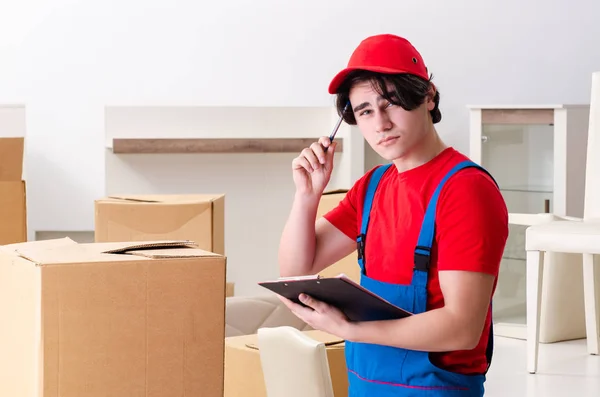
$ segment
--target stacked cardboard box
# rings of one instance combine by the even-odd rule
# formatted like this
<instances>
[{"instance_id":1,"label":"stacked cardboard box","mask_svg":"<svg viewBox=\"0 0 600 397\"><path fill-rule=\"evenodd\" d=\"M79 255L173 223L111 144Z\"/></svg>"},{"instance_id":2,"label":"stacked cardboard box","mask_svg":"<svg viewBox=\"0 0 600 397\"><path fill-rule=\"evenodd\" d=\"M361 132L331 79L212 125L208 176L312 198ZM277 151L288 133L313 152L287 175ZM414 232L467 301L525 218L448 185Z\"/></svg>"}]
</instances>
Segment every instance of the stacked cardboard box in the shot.
<instances>
[{"instance_id":1,"label":"stacked cardboard box","mask_svg":"<svg viewBox=\"0 0 600 397\"><path fill-rule=\"evenodd\" d=\"M358 259L356 251L325 269L319 274L324 277L333 277L343 273L351 279L357 282L360 282L360 268L358 264ZM317 212L317 218L322 216L337 206L341 200L345 197L347 190L340 189L326 192L322 195Z\"/></svg>"},{"instance_id":2,"label":"stacked cardboard box","mask_svg":"<svg viewBox=\"0 0 600 397\"><path fill-rule=\"evenodd\" d=\"M0 245L27 241L26 191L26 182L22 179L23 169L24 138L0 138Z\"/></svg>"},{"instance_id":3,"label":"stacked cardboard box","mask_svg":"<svg viewBox=\"0 0 600 397\"><path fill-rule=\"evenodd\" d=\"M223 397L225 257L201 250L183 241L135 243L104 243L78 244L69 239L59 239L0 246L0 349L3 358L0 362L0 396L78 397L121 396L192 396Z\"/></svg>"},{"instance_id":4,"label":"stacked cardboard box","mask_svg":"<svg viewBox=\"0 0 600 397\"><path fill-rule=\"evenodd\" d=\"M0 315L6 325L0 328L0 351L11 360L0 360L0 395L79 396L121 395L170 396L189 394L207 396L264 395L264 385L255 335L225 339L225 303L222 295L233 296L233 284L226 282L226 265L224 235L224 195L131 195L106 197L95 202L95 244L78 244L68 238L27 243L25 182L22 178L24 139L3 137L0 141L0 250ZM336 395L345 395L347 384L343 343L332 343L331 336L308 330L316 338L332 344L327 349ZM331 276L343 273L358 281L359 274L355 252L324 270L321 275ZM323 194L318 213L320 217L339 203L347 191L334 191Z\"/></svg>"},{"instance_id":5,"label":"stacked cardboard box","mask_svg":"<svg viewBox=\"0 0 600 397\"><path fill-rule=\"evenodd\" d=\"M177 240L182 239L194 241L200 249L219 254L225 256L224 231L224 195L129 195L111 196L95 201L95 242L170 240ZM234 287L233 283L227 283L227 296L232 296Z\"/></svg>"}]
</instances>

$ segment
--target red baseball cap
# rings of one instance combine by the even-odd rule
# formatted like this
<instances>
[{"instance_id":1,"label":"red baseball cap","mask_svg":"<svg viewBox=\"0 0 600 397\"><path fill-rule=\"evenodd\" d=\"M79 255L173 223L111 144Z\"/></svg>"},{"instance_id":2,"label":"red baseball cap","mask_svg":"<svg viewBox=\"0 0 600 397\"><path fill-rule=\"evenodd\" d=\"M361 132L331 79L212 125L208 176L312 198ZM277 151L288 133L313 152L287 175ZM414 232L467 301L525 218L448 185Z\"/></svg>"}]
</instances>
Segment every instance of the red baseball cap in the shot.
<instances>
[{"instance_id":1,"label":"red baseball cap","mask_svg":"<svg viewBox=\"0 0 600 397\"><path fill-rule=\"evenodd\" d=\"M389 74L398 74L403 73L412 74L423 78L429 80L428 70L420 54L409 41L404 38L390 34L382 34L369 37L363 40L355 50L351 56L346 68L341 71L334 77L329 86L329 93L334 95L344 80L352 71L359 70L363 70Z\"/></svg>"}]
</instances>

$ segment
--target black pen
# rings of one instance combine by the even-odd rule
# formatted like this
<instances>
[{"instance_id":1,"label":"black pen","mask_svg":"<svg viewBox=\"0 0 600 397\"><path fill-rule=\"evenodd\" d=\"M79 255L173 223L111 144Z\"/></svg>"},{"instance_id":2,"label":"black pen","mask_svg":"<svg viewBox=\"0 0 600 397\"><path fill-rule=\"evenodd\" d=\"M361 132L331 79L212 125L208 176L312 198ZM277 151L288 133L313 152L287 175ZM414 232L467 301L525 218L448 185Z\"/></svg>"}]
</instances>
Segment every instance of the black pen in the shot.
<instances>
[{"instance_id":1,"label":"black pen","mask_svg":"<svg viewBox=\"0 0 600 397\"><path fill-rule=\"evenodd\" d=\"M339 128L343 120L344 113L347 111L350 105L350 101L348 101L342 112L342 114L338 120L334 128L329 137L330 143L332 143ZM324 148L325 151L327 151L327 148Z\"/></svg>"}]
</instances>

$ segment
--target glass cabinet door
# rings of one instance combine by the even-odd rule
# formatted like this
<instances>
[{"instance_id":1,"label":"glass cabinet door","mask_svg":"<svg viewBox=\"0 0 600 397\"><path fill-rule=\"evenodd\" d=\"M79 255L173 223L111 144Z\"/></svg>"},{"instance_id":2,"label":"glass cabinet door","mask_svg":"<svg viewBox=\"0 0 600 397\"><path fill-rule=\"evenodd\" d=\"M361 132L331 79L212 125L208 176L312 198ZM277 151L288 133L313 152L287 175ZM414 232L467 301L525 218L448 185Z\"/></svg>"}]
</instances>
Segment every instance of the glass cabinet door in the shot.
<instances>
[{"instance_id":1,"label":"glass cabinet door","mask_svg":"<svg viewBox=\"0 0 600 397\"><path fill-rule=\"evenodd\" d=\"M495 178L500 188L510 213L536 214L552 212L553 199L554 139L554 126L547 124L482 124L481 163ZM494 324L526 327L526 268L525 231L528 226L510 224L509 229L509 236L501 265L493 306Z\"/></svg>"}]
</instances>

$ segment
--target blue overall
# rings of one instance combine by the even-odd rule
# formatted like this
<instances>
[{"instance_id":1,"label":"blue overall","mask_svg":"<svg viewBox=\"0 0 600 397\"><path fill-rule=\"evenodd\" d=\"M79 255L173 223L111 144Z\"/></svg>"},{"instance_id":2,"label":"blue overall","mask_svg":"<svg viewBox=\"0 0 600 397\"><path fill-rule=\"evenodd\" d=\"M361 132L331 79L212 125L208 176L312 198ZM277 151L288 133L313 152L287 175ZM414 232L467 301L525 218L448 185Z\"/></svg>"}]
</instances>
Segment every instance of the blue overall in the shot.
<instances>
[{"instance_id":1,"label":"blue overall","mask_svg":"<svg viewBox=\"0 0 600 397\"><path fill-rule=\"evenodd\" d=\"M351 342L347 341L345 345L346 359L348 370L350 397L445 396L478 397L484 394L484 383L486 374L466 375L455 373L439 368L431 363L427 352L408 350L389 346ZM378 183L390 164L378 167L373 173L368 186L363 209L361 232L357 239L357 244L362 286L398 306L415 314L426 312L428 272L431 248L433 244L437 203L440 192L446 181L457 172L468 167L483 168L470 161L465 161L458 164L445 175L434 192L426 209L414 255L414 267L411 285L402 285L383 282L370 278L366 275L364 257L364 246L373 199ZM491 328L486 354L489 368L493 349L493 332Z\"/></svg>"}]
</instances>

